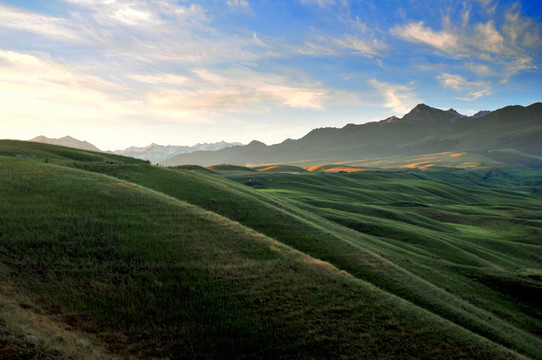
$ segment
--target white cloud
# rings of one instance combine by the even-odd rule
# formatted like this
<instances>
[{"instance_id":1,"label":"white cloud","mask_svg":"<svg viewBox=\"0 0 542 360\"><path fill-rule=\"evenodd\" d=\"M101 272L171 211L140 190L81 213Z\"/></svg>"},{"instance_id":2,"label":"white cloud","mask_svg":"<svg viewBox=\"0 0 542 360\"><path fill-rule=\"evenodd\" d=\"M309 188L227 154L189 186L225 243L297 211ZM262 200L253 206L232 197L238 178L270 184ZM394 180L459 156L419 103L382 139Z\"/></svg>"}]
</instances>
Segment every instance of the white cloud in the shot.
<instances>
[{"instance_id":1,"label":"white cloud","mask_svg":"<svg viewBox=\"0 0 542 360\"><path fill-rule=\"evenodd\" d=\"M134 80L145 83L150 84L164 84L181 85L185 85L193 81L193 80L188 77L182 76L175 74L167 74L145 75L141 75L135 74L133 75L128 75L127 77Z\"/></svg>"},{"instance_id":2,"label":"white cloud","mask_svg":"<svg viewBox=\"0 0 542 360\"><path fill-rule=\"evenodd\" d=\"M294 108L324 110L323 102L326 96L326 91L322 89L315 89L291 86L277 85L262 85L255 89L264 95L276 100L287 106Z\"/></svg>"},{"instance_id":3,"label":"white cloud","mask_svg":"<svg viewBox=\"0 0 542 360\"><path fill-rule=\"evenodd\" d=\"M468 101L473 101L483 96L487 96L492 94L492 87L490 82L484 81L468 81L467 79L460 75L444 73L436 77L444 88L449 88L461 93L467 93L469 96L457 97L457 99Z\"/></svg>"},{"instance_id":4,"label":"white cloud","mask_svg":"<svg viewBox=\"0 0 542 360\"><path fill-rule=\"evenodd\" d=\"M359 16L355 16L357 17L354 19L349 19L349 24L355 29L357 29L361 31L362 32L367 32L369 29L367 25L365 23L361 22Z\"/></svg>"},{"instance_id":5,"label":"white cloud","mask_svg":"<svg viewBox=\"0 0 542 360\"><path fill-rule=\"evenodd\" d=\"M84 70L70 67L52 62L47 57L17 52L0 50L0 101L3 105L0 109L0 119L7 121L24 121L41 122L40 128L44 128L49 125L67 126L71 123L76 122L83 124L91 122L109 121L137 111L119 103L116 94L123 92L121 87L113 83L88 73Z\"/></svg>"},{"instance_id":6,"label":"white cloud","mask_svg":"<svg viewBox=\"0 0 542 360\"><path fill-rule=\"evenodd\" d=\"M497 30L493 22L491 21L485 23L480 23L475 26L473 35L463 40L470 45L472 49L478 48L495 54L508 55L514 55L515 52L506 46L502 35Z\"/></svg>"},{"instance_id":7,"label":"white cloud","mask_svg":"<svg viewBox=\"0 0 542 360\"><path fill-rule=\"evenodd\" d=\"M239 106L251 103L258 104L269 102L275 102L279 105L294 108L316 109L320 110L324 108L323 104L327 94L326 90L321 88L319 84L307 82L301 84L298 79L294 81L286 76L271 74L259 73L246 69L236 69L221 73L217 73L206 69L197 69L192 72L210 85L203 86L195 92L195 96L208 99L209 104L216 108L222 107L239 110Z\"/></svg>"},{"instance_id":8,"label":"white cloud","mask_svg":"<svg viewBox=\"0 0 542 360\"><path fill-rule=\"evenodd\" d=\"M542 47L542 42L539 31L539 27L534 24L532 20L521 16L517 6L512 8L505 13L505 22L502 28L503 33L513 48L525 48L534 49Z\"/></svg>"},{"instance_id":9,"label":"white cloud","mask_svg":"<svg viewBox=\"0 0 542 360\"><path fill-rule=\"evenodd\" d=\"M321 7L324 7L335 4L335 0L300 0L302 4L307 5L311 5L316 4Z\"/></svg>"},{"instance_id":10,"label":"white cloud","mask_svg":"<svg viewBox=\"0 0 542 360\"><path fill-rule=\"evenodd\" d=\"M0 50L0 100L3 105L0 109L0 119L16 119L21 122L41 119L43 125L68 128L72 124L109 127L112 123L128 125L132 120L144 118L148 121L204 123L212 122L230 112L258 113L271 107L322 110L328 92L317 83L304 81L284 75L261 73L246 69L231 69L218 72L203 68L195 69L186 76L171 73L147 74L136 73L126 74L126 78L137 82L125 82L123 87L90 73L88 69L56 63L44 55Z\"/></svg>"},{"instance_id":11,"label":"white cloud","mask_svg":"<svg viewBox=\"0 0 542 360\"><path fill-rule=\"evenodd\" d=\"M487 77L488 76L495 76L496 72L487 65L485 64L480 64L469 63L465 64L466 68L478 75L481 76Z\"/></svg>"},{"instance_id":12,"label":"white cloud","mask_svg":"<svg viewBox=\"0 0 542 360\"><path fill-rule=\"evenodd\" d=\"M253 41L257 46L265 48L271 48L271 46L266 43L258 37L257 33L254 32L253 35Z\"/></svg>"},{"instance_id":13,"label":"white cloud","mask_svg":"<svg viewBox=\"0 0 542 360\"><path fill-rule=\"evenodd\" d=\"M408 113L413 106L413 105L420 102L417 98L412 88L408 86L379 81L375 79L371 79L368 83L372 86L384 97L385 101L383 106L391 109L398 115Z\"/></svg>"},{"instance_id":14,"label":"white cloud","mask_svg":"<svg viewBox=\"0 0 542 360\"><path fill-rule=\"evenodd\" d=\"M533 64L533 58L526 56L528 57L521 57L505 63L503 66L504 68L501 74L501 83L505 83L508 82L509 78L520 72L527 71L531 71L538 70L539 66Z\"/></svg>"},{"instance_id":15,"label":"white cloud","mask_svg":"<svg viewBox=\"0 0 542 360\"><path fill-rule=\"evenodd\" d=\"M461 26L454 27L448 15L443 18L443 30L437 31L425 26L423 22L413 22L402 25L395 25L389 32L396 37L412 43L427 45L444 53L453 58L467 58L476 59L477 65L473 65L473 61L466 62L466 68L481 76L493 76L500 77L502 82L507 82L510 77L520 72L533 70L538 68L534 65L533 53L538 52L542 46L542 42L539 31L539 27L532 19L522 16L518 5L516 4L503 13L504 22L500 22L496 19L470 24L471 18L471 8L465 5L465 11L462 17ZM491 1L482 1L486 10L488 6L498 6Z\"/></svg>"},{"instance_id":16,"label":"white cloud","mask_svg":"<svg viewBox=\"0 0 542 360\"><path fill-rule=\"evenodd\" d=\"M307 41L301 46L297 46L294 51L300 54L315 56L339 56L347 54L352 54L361 55L367 57L378 57L383 56L388 47L383 41L373 38L369 35L362 35L363 38L347 34L340 38L321 36L314 36L312 41Z\"/></svg>"},{"instance_id":17,"label":"white cloud","mask_svg":"<svg viewBox=\"0 0 542 360\"><path fill-rule=\"evenodd\" d=\"M489 6L492 2L494 0L477 0L485 6Z\"/></svg>"},{"instance_id":18,"label":"white cloud","mask_svg":"<svg viewBox=\"0 0 542 360\"><path fill-rule=\"evenodd\" d=\"M328 46L317 44L313 42L307 41L304 45L300 47L296 47L296 51L301 54L305 55L318 56L335 56L340 54L339 51Z\"/></svg>"},{"instance_id":19,"label":"white cloud","mask_svg":"<svg viewBox=\"0 0 542 360\"><path fill-rule=\"evenodd\" d=\"M248 8L249 6L249 4L247 0L227 0L227 5L231 7L235 7Z\"/></svg>"},{"instance_id":20,"label":"white cloud","mask_svg":"<svg viewBox=\"0 0 542 360\"><path fill-rule=\"evenodd\" d=\"M83 37L76 27L68 20L61 18L49 16L27 11L2 5L0 5L0 28L5 28L15 30L20 30L30 32L38 35L66 41L82 41Z\"/></svg>"},{"instance_id":21,"label":"white cloud","mask_svg":"<svg viewBox=\"0 0 542 360\"><path fill-rule=\"evenodd\" d=\"M103 25L111 25L118 24L128 26L143 26L158 23L158 19L148 6L142 1L105 0L97 0L93 1L87 0L62 0L73 4L93 10L93 16L97 22Z\"/></svg>"},{"instance_id":22,"label":"white cloud","mask_svg":"<svg viewBox=\"0 0 542 360\"><path fill-rule=\"evenodd\" d=\"M395 36L407 41L416 43L429 45L447 53L460 54L465 51L464 50L460 43L459 38L454 34L448 31L437 32L425 26L423 21L411 23L402 26L398 25L391 29L390 33Z\"/></svg>"},{"instance_id":23,"label":"white cloud","mask_svg":"<svg viewBox=\"0 0 542 360\"><path fill-rule=\"evenodd\" d=\"M370 41L366 41L353 36L346 36L340 39L335 39L334 42L338 47L347 49L352 50L357 54L371 57L372 56L381 56L382 52L387 49L386 45L380 41L376 39Z\"/></svg>"},{"instance_id":24,"label":"white cloud","mask_svg":"<svg viewBox=\"0 0 542 360\"><path fill-rule=\"evenodd\" d=\"M466 9L462 16L462 26L463 28L467 28L470 20L471 11L470 9Z\"/></svg>"},{"instance_id":25,"label":"white cloud","mask_svg":"<svg viewBox=\"0 0 542 360\"><path fill-rule=\"evenodd\" d=\"M214 85L227 85L225 84L231 83L231 79L229 79L223 76L217 74L206 69L196 69L192 71L201 79Z\"/></svg>"}]
</instances>

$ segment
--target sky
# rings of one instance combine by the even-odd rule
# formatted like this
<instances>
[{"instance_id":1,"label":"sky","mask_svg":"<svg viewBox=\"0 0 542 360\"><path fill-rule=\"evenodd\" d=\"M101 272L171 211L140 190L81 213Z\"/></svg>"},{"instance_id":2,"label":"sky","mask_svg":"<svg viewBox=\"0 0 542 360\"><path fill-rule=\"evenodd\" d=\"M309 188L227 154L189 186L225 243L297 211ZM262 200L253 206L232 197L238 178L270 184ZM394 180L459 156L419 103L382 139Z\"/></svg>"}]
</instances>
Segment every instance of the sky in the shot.
<instances>
[{"instance_id":1,"label":"sky","mask_svg":"<svg viewBox=\"0 0 542 360\"><path fill-rule=\"evenodd\" d=\"M193 145L197 143L222 141L247 143L255 139L271 144L301 137L314 128L343 126L381 120L393 115L400 117L420 103L443 109L453 108L462 114L471 115L480 110L494 110L509 105L529 105L542 100L542 1L472 0L207 0L0 0L0 138L27 140L39 135L56 138L68 135L90 142L105 151L157 143L163 145Z\"/></svg>"}]
</instances>

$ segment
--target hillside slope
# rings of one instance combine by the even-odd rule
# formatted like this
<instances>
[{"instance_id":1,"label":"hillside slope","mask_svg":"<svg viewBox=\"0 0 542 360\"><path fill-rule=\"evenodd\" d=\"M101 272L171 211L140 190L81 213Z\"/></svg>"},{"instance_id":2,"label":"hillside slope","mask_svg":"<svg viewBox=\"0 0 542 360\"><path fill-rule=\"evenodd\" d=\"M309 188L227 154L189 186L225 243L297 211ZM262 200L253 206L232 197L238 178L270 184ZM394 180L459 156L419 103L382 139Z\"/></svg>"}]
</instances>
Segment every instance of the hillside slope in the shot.
<instances>
[{"instance_id":1,"label":"hillside slope","mask_svg":"<svg viewBox=\"0 0 542 360\"><path fill-rule=\"evenodd\" d=\"M260 193L212 174L195 171L160 169L135 160L106 154L89 153L46 145L1 141L0 146L1 190L4 195L0 201L0 276L15 294L26 294L34 302L30 305L61 318L76 330L97 333L113 353L160 357L180 355L190 358L212 357L281 358L393 357L408 358L521 358L518 354L497 344L537 357L540 341L519 327L494 317L454 295L449 294L381 256L393 257L396 250L370 235L365 235L272 196ZM464 326L492 340L473 334ZM258 233L230 219L255 229ZM390 292L410 300L405 301Z\"/></svg>"},{"instance_id":2,"label":"hillside slope","mask_svg":"<svg viewBox=\"0 0 542 360\"><path fill-rule=\"evenodd\" d=\"M493 244L486 245L487 249L467 245L473 238L457 239L459 233L445 224L433 226L432 232L419 228L403 228L384 216L378 220L377 226L384 229L391 226L395 243L389 245L389 240L371 234L367 228L354 228L332 218L319 216L312 208L303 210L298 203L289 203L212 175L155 168L144 170L139 166L102 166L95 164L81 164L85 169L105 173L149 187L228 217L312 256L331 263L337 267L434 312L473 331L531 354L537 354L542 341L530 332L540 334L541 323L524 314L504 298L508 297L479 284L475 277L505 266L521 266L524 257L490 263L503 256L492 249ZM376 188L364 190L368 185L367 181L336 183L339 179L332 179L328 187L312 181L324 181L322 177L291 177L290 183L302 184L304 190L321 187L323 200L336 191L347 196L338 203L343 204L353 201L348 196L362 196L365 202L380 199L384 202L416 204L419 196L429 197L428 201L447 202L452 206L463 206L461 202L485 202L502 192L477 190L478 196L472 196L472 189L411 179L406 184L402 177L368 174ZM529 193L510 196L501 196L496 205L525 202L528 209L540 209L540 199L530 199ZM412 241L432 245L417 255L409 248ZM431 216L414 215L417 219L415 225L435 223ZM540 244L536 243L536 260L529 260L533 268L540 268ZM491 278L508 277L513 272L491 273ZM473 291L483 294L478 302L468 294ZM442 264L433 260L444 255L447 250L451 252L443 258L448 260ZM505 302L497 306L500 314L491 314L495 309L492 302ZM463 267L474 271L458 275L458 269ZM338 218L348 221L348 214L341 214ZM440 240L435 244L430 239L435 237ZM449 230L451 234L442 233L442 229ZM524 283L520 276L517 280L520 284ZM406 207L399 206L399 211L404 211ZM539 215L529 214L533 219ZM416 261L409 261L412 255ZM319 200L317 204L326 203Z\"/></svg>"}]
</instances>

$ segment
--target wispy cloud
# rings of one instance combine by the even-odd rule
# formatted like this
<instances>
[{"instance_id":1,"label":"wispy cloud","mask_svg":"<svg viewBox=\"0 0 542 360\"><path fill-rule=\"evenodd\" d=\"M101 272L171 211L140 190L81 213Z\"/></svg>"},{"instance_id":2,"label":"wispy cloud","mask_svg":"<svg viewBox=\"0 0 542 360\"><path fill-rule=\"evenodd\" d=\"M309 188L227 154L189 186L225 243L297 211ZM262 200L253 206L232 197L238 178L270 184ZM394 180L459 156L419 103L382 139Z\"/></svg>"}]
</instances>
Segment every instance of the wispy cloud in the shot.
<instances>
[{"instance_id":1,"label":"wispy cloud","mask_svg":"<svg viewBox=\"0 0 542 360\"><path fill-rule=\"evenodd\" d=\"M300 47L295 46L295 51L300 54L306 55L317 56L337 56L341 53L336 49L330 46L321 44L317 44L311 41L308 41Z\"/></svg>"},{"instance_id":2,"label":"wispy cloud","mask_svg":"<svg viewBox=\"0 0 542 360\"><path fill-rule=\"evenodd\" d=\"M318 126L337 125L343 120L362 121L369 112L404 113L426 96L436 99L443 92L450 101L449 92L464 100L482 99L491 93L520 89L524 77L514 75L531 71L539 79L541 50L540 20L518 5L507 7L497 0L462 1L428 8L407 0L401 0L397 11L389 11L389 4L371 0L361 4L347 0L302 0L278 3L268 1L232 0L200 2L185 0L51 0L47 2L10 1L10 5L0 5L0 119L16 119L11 124L49 119L48 124L57 124L59 128L72 124L105 127L116 122L117 128L127 128L135 122L152 129L168 129L172 125L181 130L189 124L212 123L223 130L234 124L259 126L254 118L299 128L319 119ZM530 90L529 99L538 96L535 90ZM241 125L234 131L242 134Z\"/></svg>"},{"instance_id":3,"label":"wispy cloud","mask_svg":"<svg viewBox=\"0 0 542 360\"><path fill-rule=\"evenodd\" d=\"M461 75L450 74L448 73L444 73L436 77L444 88L449 88L461 93L467 93L468 96L456 97L457 99L467 101L472 101L476 100L481 97L491 95L492 93L492 86L490 82L484 81L469 81Z\"/></svg>"},{"instance_id":4,"label":"wispy cloud","mask_svg":"<svg viewBox=\"0 0 542 360\"><path fill-rule=\"evenodd\" d=\"M393 110L398 115L407 113L413 106L415 104L420 102L417 98L412 87L404 85L386 82L382 82L372 78L368 83L377 90L384 99L385 101L383 106Z\"/></svg>"},{"instance_id":5,"label":"wispy cloud","mask_svg":"<svg viewBox=\"0 0 542 360\"><path fill-rule=\"evenodd\" d=\"M317 5L321 7L324 7L335 4L335 0L300 0L301 3L305 5Z\"/></svg>"},{"instance_id":6,"label":"wispy cloud","mask_svg":"<svg viewBox=\"0 0 542 360\"><path fill-rule=\"evenodd\" d=\"M415 22L404 25L397 25L389 31L391 34L404 40L415 43L428 45L438 49L444 52L460 55L464 52L464 48L460 43L459 37L449 31L443 31L437 32L425 26L423 21Z\"/></svg>"},{"instance_id":7,"label":"wispy cloud","mask_svg":"<svg viewBox=\"0 0 542 360\"><path fill-rule=\"evenodd\" d=\"M92 15L96 21L102 25L111 25L118 24L128 26L142 26L158 23L158 19L153 13L150 8L146 6L144 2L138 1L104 0L87 1L89 0L62 0L64 1L90 10L94 13Z\"/></svg>"},{"instance_id":8,"label":"wispy cloud","mask_svg":"<svg viewBox=\"0 0 542 360\"><path fill-rule=\"evenodd\" d=\"M306 41L301 47L296 47L295 52L300 54L325 57L330 56L358 55L369 58L385 56L386 51L388 47L386 43L369 35L357 36L348 34L341 37L314 36L311 41Z\"/></svg>"},{"instance_id":9,"label":"wispy cloud","mask_svg":"<svg viewBox=\"0 0 542 360\"><path fill-rule=\"evenodd\" d=\"M486 64L476 64L471 62L465 64L465 67L469 70L482 77L495 76L496 74L497 73Z\"/></svg>"},{"instance_id":10,"label":"wispy cloud","mask_svg":"<svg viewBox=\"0 0 542 360\"><path fill-rule=\"evenodd\" d=\"M228 6L236 8L236 7L241 8L248 8L249 6L249 4L247 0L227 0L227 4Z\"/></svg>"},{"instance_id":11,"label":"wispy cloud","mask_svg":"<svg viewBox=\"0 0 542 360\"><path fill-rule=\"evenodd\" d=\"M299 79L292 81L285 75L269 74L261 73L246 69L234 69L220 73L215 72L205 69L197 69L192 72L207 84L194 91L189 98L200 98L209 104L208 108L218 108L239 111L249 104L260 104L273 102L280 106L295 108L323 110L327 91L317 83L299 82ZM189 94L185 92L185 98Z\"/></svg>"},{"instance_id":12,"label":"wispy cloud","mask_svg":"<svg viewBox=\"0 0 542 360\"><path fill-rule=\"evenodd\" d=\"M503 12L503 21L490 20L471 24L470 7L466 7L462 17L461 26L453 26L448 15L444 17L442 23L442 30L437 31L427 26L422 21L396 25L390 29L390 34L405 41L429 46L452 58L458 59L471 58L485 63L473 66L471 61L466 63L466 68L484 76L500 76L503 82L507 82L509 77L521 71L527 71L536 69L531 54L538 51L542 46L539 28L532 19L522 16L517 4ZM486 9L493 1L481 1Z\"/></svg>"},{"instance_id":13,"label":"wispy cloud","mask_svg":"<svg viewBox=\"0 0 542 360\"><path fill-rule=\"evenodd\" d=\"M205 123L215 121L221 117L220 113L243 112L257 112L270 106L277 107L320 110L324 109L327 91L317 83L305 82L283 75L260 73L246 69L232 69L219 72L203 68L197 68L184 75L169 73L133 73L125 75L126 80L122 86L95 75L84 68L56 63L44 55L5 51L0 51L0 98L4 104L0 109L0 119L16 118L21 120L42 117L43 121L59 127L75 122L82 124L88 122L108 128L109 119L122 119L128 125L132 120L144 117L150 121L155 120L175 122ZM54 113L54 120L46 115Z\"/></svg>"},{"instance_id":14,"label":"wispy cloud","mask_svg":"<svg viewBox=\"0 0 542 360\"><path fill-rule=\"evenodd\" d=\"M346 36L343 38L335 39L333 40L334 44L341 48L353 51L353 53L365 56L381 56L387 48L386 44L379 40L375 39L368 41L352 36Z\"/></svg>"},{"instance_id":15,"label":"wispy cloud","mask_svg":"<svg viewBox=\"0 0 542 360\"><path fill-rule=\"evenodd\" d=\"M141 82L148 84L162 84L181 85L185 85L193 81L190 77L182 76L175 74L169 74L159 73L161 74L149 75L138 75L140 74L127 75L128 78Z\"/></svg>"},{"instance_id":16,"label":"wispy cloud","mask_svg":"<svg viewBox=\"0 0 542 360\"><path fill-rule=\"evenodd\" d=\"M119 99L116 94L122 93L123 88L116 84L103 79L87 72L83 69L78 69L55 63L46 57L10 51L0 51L0 98L3 104L0 108L0 119L17 119L21 121L40 119L42 125L52 124L66 125L74 121L79 121L83 124L88 121L107 121L106 119L122 117L133 112L130 108L119 103Z\"/></svg>"},{"instance_id":17,"label":"wispy cloud","mask_svg":"<svg viewBox=\"0 0 542 360\"><path fill-rule=\"evenodd\" d=\"M537 24L534 23L532 19L521 16L519 6L515 5L505 13L505 22L502 27L502 31L510 46L519 51L522 49L534 49L542 47L542 40L539 32L540 28Z\"/></svg>"},{"instance_id":18,"label":"wispy cloud","mask_svg":"<svg viewBox=\"0 0 542 360\"><path fill-rule=\"evenodd\" d=\"M476 24L472 35L468 37L463 38L463 42L469 46L472 50L477 49L499 55L514 55L516 52L505 44L504 38L498 30L496 29L493 21L487 21L489 22Z\"/></svg>"},{"instance_id":19,"label":"wispy cloud","mask_svg":"<svg viewBox=\"0 0 542 360\"><path fill-rule=\"evenodd\" d=\"M82 42L85 37L81 30L72 22L63 18L50 16L28 11L6 6L0 4L0 28L24 31L51 38L65 41L76 42Z\"/></svg>"}]
</instances>

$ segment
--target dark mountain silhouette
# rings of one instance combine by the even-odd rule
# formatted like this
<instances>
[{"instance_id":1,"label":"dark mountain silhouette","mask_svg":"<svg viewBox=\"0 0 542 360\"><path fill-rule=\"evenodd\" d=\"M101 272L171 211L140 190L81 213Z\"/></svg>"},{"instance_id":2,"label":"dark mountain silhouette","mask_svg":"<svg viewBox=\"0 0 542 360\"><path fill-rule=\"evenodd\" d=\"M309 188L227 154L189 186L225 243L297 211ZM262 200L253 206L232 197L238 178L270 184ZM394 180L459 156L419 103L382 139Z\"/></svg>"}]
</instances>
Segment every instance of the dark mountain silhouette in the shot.
<instances>
[{"instance_id":1,"label":"dark mountain silhouette","mask_svg":"<svg viewBox=\"0 0 542 360\"><path fill-rule=\"evenodd\" d=\"M471 117L460 114L452 109L446 111L419 104L407 114L400 118L393 116L384 120L359 125L349 124L341 128L321 128L312 130L302 138L295 140L288 139L279 144L267 146L259 142L253 142L245 146L238 146L218 151L207 151L175 156L164 161L164 165L196 164L205 166L220 163L227 163L239 165L274 163L284 163L292 161L308 160L306 164L318 163L368 159L389 156L426 154L450 151L485 151L501 149L512 149L537 156L542 154L542 103L536 103L529 106L510 106L490 112L480 112Z\"/></svg>"}]
</instances>

